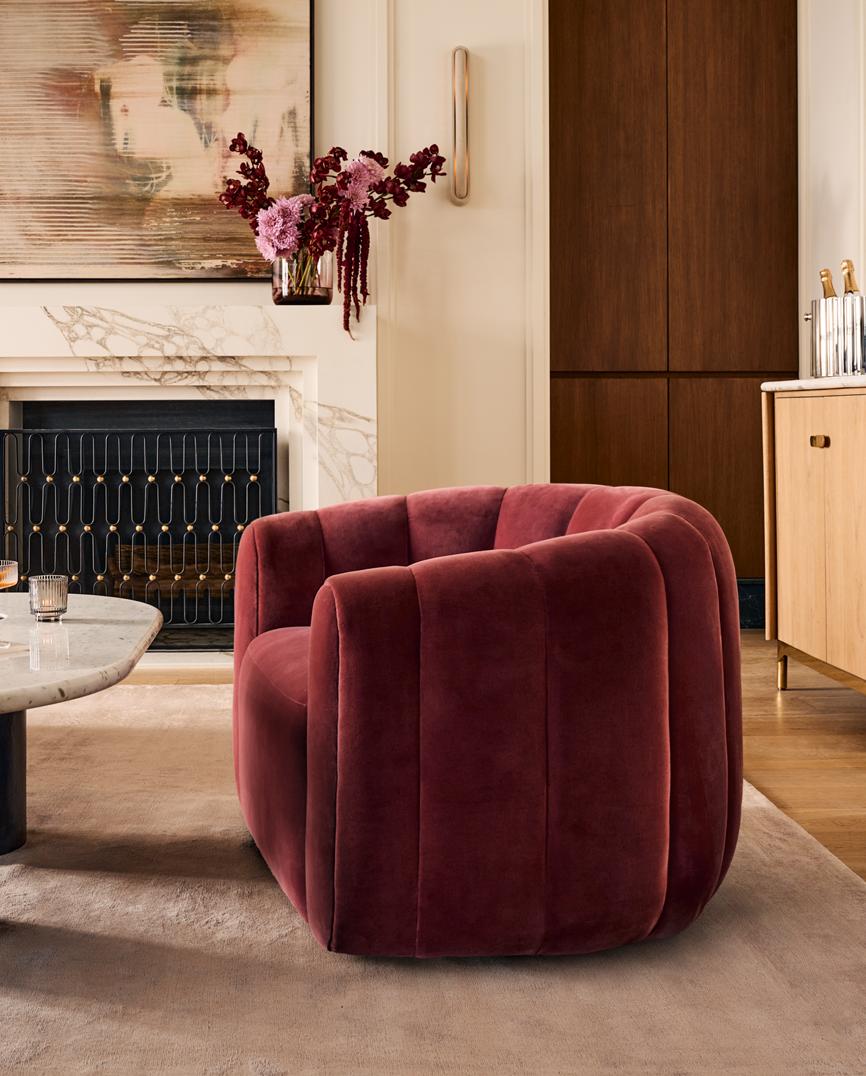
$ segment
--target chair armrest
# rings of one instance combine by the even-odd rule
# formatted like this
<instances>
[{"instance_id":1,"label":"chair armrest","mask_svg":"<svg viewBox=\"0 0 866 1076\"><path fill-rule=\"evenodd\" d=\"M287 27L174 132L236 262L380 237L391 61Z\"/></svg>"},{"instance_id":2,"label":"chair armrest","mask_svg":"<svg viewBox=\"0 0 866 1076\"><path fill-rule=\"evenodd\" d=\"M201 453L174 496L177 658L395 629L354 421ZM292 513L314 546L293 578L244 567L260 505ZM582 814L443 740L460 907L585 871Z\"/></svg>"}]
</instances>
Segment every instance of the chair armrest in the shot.
<instances>
[{"instance_id":1,"label":"chair armrest","mask_svg":"<svg viewBox=\"0 0 866 1076\"><path fill-rule=\"evenodd\" d=\"M314 511L293 511L259 518L247 527L240 544L236 569L235 608L235 669L239 670L246 648L257 635L275 628L309 625L315 596L327 576L337 573L389 564L406 564L408 557L408 529L405 497L381 497L369 500L345 503Z\"/></svg>"},{"instance_id":2,"label":"chair armrest","mask_svg":"<svg viewBox=\"0 0 866 1076\"><path fill-rule=\"evenodd\" d=\"M599 849L620 841L629 867L655 877L666 852L668 793L667 774L665 593L660 567L645 542L631 534L608 532L561 537L519 550L472 552L396 567L331 576L316 598L311 627L307 751L306 895L309 923L322 945L343 952L430 956L445 952L471 955L495 944L512 953L536 952L544 942L545 906L572 899L576 871L590 902L605 907L607 887L628 880L601 876L583 879L584 868L565 849L545 898L545 836L549 815L566 834L607 803L598 832ZM653 921L664 893L651 891L644 914ZM617 798L607 795L618 766L625 772ZM504 885L514 897L504 904L494 896ZM620 767L625 745L632 762Z\"/></svg>"},{"instance_id":3,"label":"chair armrest","mask_svg":"<svg viewBox=\"0 0 866 1076\"><path fill-rule=\"evenodd\" d=\"M235 605L235 663L238 670L246 648L256 635L273 628L309 625L315 595L327 576L383 566L405 566L412 560L489 548L493 544L503 491L498 486L421 492L409 496L385 496L340 504L313 511L280 513L257 520L247 528L240 544L236 574Z\"/></svg>"}]
</instances>

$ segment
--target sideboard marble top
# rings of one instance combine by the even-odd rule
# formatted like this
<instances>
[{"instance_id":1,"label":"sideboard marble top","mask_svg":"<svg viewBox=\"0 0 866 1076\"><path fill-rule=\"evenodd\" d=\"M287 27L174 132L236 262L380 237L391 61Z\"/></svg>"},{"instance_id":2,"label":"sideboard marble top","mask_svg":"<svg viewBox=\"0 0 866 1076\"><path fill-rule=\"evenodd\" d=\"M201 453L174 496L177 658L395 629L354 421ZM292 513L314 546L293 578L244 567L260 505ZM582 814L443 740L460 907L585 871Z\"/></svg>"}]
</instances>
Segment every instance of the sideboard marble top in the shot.
<instances>
[{"instance_id":1,"label":"sideboard marble top","mask_svg":"<svg viewBox=\"0 0 866 1076\"><path fill-rule=\"evenodd\" d=\"M68 612L60 622L37 624L29 612L29 595L21 593L0 594L0 611L8 616L0 622L0 714L17 711L89 695L117 683L128 675L155 637L162 624L162 613L148 604L119 598L70 594Z\"/></svg>"},{"instance_id":2,"label":"sideboard marble top","mask_svg":"<svg viewBox=\"0 0 866 1076\"><path fill-rule=\"evenodd\" d=\"M763 392L812 391L830 389L849 389L853 388L866 389L866 375L845 375L832 377L810 378L795 380L775 381L762 383L761 388Z\"/></svg>"}]
</instances>

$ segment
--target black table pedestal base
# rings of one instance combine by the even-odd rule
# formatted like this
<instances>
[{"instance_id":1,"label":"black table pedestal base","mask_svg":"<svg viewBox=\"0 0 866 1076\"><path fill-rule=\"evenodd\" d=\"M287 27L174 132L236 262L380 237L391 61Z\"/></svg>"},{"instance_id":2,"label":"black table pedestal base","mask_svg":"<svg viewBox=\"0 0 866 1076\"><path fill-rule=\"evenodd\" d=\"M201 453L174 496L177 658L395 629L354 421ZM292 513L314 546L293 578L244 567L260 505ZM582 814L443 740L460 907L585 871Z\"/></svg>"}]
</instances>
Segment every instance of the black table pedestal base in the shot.
<instances>
[{"instance_id":1,"label":"black table pedestal base","mask_svg":"<svg viewBox=\"0 0 866 1076\"><path fill-rule=\"evenodd\" d=\"M0 855L11 852L23 845L26 840L26 710L0 714Z\"/></svg>"}]
</instances>

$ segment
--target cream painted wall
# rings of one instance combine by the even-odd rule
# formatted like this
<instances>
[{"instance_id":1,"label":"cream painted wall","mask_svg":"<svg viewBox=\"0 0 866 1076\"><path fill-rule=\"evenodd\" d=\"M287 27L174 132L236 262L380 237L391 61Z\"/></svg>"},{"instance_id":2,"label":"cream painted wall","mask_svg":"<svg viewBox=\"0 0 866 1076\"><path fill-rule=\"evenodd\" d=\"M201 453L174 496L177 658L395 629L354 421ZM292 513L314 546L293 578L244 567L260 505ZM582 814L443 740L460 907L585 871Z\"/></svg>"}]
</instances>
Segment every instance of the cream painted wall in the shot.
<instances>
[{"instance_id":1,"label":"cream painted wall","mask_svg":"<svg viewBox=\"0 0 866 1076\"><path fill-rule=\"evenodd\" d=\"M401 156L434 139L450 154L451 128L450 56L453 46L466 45L470 54L471 198L465 205L452 205L446 184L424 196L380 230L382 263L378 309L380 320L380 490L402 492L425 487L479 483L510 484L547 476L546 230L544 4L526 0L443 0L423 5L414 0L394 0L390 73L392 150Z\"/></svg>"},{"instance_id":2,"label":"cream painted wall","mask_svg":"<svg viewBox=\"0 0 866 1076\"><path fill-rule=\"evenodd\" d=\"M864 215L865 175L864 166L864 61L866 23L863 0L799 0L800 229L800 312L808 311L811 300L820 294L818 271L825 266L831 267L839 288L840 278L839 263L844 257L854 258L861 286L866 285L866 233ZM800 375L808 377L810 328L801 322Z\"/></svg>"}]
</instances>

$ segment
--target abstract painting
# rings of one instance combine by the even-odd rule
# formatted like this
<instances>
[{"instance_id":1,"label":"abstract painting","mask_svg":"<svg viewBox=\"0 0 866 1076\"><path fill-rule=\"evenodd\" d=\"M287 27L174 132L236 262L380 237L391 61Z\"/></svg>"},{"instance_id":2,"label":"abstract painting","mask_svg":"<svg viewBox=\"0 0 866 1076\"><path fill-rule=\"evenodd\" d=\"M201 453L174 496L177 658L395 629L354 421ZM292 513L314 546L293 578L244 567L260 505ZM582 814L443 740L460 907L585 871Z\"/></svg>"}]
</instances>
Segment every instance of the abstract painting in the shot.
<instances>
[{"instance_id":1,"label":"abstract painting","mask_svg":"<svg viewBox=\"0 0 866 1076\"><path fill-rule=\"evenodd\" d=\"M263 152L274 195L293 194L307 189L311 141L311 0L0 0L0 279L136 278L143 279L234 278L265 275L266 266L256 251L248 224L217 202L224 176L235 173L239 159L227 147L240 130Z\"/></svg>"}]
</instances>

